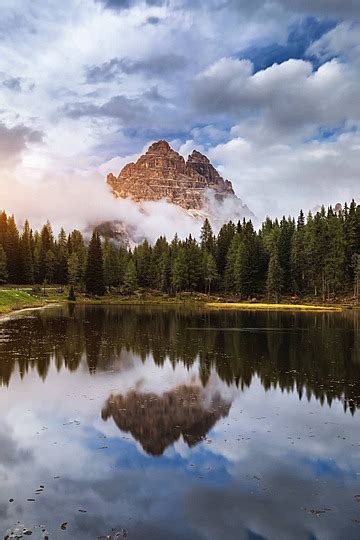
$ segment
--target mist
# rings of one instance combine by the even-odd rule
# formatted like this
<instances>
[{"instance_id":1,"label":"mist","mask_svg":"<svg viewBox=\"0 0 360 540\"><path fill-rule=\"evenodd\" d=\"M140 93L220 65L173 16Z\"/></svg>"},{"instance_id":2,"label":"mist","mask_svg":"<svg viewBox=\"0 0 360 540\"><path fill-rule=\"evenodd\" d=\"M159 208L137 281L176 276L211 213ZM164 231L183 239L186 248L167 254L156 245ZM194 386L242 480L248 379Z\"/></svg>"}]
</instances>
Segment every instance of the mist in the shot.
<instances>
[{"instance_id":1,"label":"mist","mask_svg":"<svg viewBox=\"0 0 360 540\"><path fill-rule=\"evenodd\" d=\"M180 238L184 238L190 234L198 239L205 216L211 221L215 232L227 221L251 217L251 212L240 204L234 206L234 201L218 202L213 195L207 192L206 201L207 208L200 212L189 212L164 200L136 203L130 199L116 199L100 174L94 174L86 177L65 176L61 175L44 178L35 182L27 182L10 175L3 176L0 187L0 208L10 214L14 214L19 228L27 218L34 229L39 229L48 219L56 233L62 227L67 231L77 228L86 233L100 224L106 222L114 222L115 228L119 227L131 244L140 242L146 239L153 244L159 236L164 235L170 240L177 234Z\"/></svg>"}]
</instances>

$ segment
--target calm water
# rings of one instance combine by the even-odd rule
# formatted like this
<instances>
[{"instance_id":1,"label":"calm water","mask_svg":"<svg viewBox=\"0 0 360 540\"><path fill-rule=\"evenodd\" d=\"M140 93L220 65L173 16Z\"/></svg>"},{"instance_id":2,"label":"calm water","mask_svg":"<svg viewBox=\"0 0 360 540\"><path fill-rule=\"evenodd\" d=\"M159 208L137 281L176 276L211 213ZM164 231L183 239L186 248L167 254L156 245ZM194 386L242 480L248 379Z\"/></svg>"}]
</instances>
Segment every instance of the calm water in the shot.
<instances>
[{"instance_id":1,"label":"calm water","mask_svg":"<svg viewBox=\"0 0 360 540\"><path fill-rule=\"evenodd\" d=\"M131 307L65 307L37 311L0 323L0 537L18 538L23 530L35 538L86 540L98 538L163 540L360 539L360 348L359 317L354 314L333 314L189 311L184 309Z\"/></svg>"}]
</instances>

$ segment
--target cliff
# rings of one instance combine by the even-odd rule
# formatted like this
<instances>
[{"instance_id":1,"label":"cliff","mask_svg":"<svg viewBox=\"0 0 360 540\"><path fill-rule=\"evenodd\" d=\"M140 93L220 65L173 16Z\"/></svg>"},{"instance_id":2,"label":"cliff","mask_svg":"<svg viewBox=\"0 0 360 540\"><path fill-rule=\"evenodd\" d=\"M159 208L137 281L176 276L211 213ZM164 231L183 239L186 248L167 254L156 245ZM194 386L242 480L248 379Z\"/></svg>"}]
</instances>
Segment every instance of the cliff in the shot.
<instances>
[{"instance_id":1,"label":"cliff","mask_svg":"<svg viewBox=\"0 0 360 540\"><path fill-rule=\"evenodd\" d=\"M244 208L240 200L235 195L231 182L223 179L210 162L208 158L196 150L189 156L187 161L165 141L162 140L151 145L145 154L140 157L136 163L128 163L116 178L113 174L108 174L107 181L116 197L125 198L130 198L137 202L146 201L155 201L164 199L187 210L203 210L206 205L206 200L210 193L221 202L228 198L233 202L238 201L239 205Z\"/></svg>"}]
</instances>

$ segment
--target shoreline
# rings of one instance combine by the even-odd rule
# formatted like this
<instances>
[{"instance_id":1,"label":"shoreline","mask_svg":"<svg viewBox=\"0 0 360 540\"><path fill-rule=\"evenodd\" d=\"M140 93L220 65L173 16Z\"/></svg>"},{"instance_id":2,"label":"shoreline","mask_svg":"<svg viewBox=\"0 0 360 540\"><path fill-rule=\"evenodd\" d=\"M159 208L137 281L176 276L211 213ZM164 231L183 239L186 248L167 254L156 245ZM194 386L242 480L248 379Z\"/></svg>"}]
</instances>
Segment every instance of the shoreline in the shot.
<instances>
[{"instance_id":1,"label":"shoreline","mask_svg":"<svg viewBox=\"0 0 360 540\"><path fill-rule=\"evenodd\" d=\"M39 297L21 289L10 289L0 291L0 319L10 315L40 309L68 304L83 306L90 305L117 306L180 306L215 310L262 311L313 312L327 312L340 313L346 311L360 311L360 305L345 303L347 299L344 299L344 303L330 304L317 304L314 300L301 303L290 302L285 299L283 303L251 302L238 302L217 297L209 297L205 295L192 295L188 293L176 297L151 294L124 296L117 294L108 294L103 297L88 297L79 293L75 302L68 301L66 293L51 294L47 297Z\"/></svg>"}]
</instances>

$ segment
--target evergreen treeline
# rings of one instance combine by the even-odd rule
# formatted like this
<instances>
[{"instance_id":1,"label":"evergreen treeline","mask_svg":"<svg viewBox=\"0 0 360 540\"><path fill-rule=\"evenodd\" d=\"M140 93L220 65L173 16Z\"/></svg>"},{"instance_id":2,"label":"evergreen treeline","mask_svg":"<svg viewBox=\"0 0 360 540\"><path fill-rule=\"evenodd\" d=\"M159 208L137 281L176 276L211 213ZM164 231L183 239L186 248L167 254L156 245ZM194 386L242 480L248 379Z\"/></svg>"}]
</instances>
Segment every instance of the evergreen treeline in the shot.
<instances>
[{"instance_id":1,"label":"evergreen treeline","mask_svg":"<svg viewBox=\"0 0 360 540\"><path fill-rule=\"evenodd\" d=\"M360 292L360 207L354 201L339 211L323 208L313 216L310 212L305 220L302 210L297 220L283 217L280 221L267 218L259 231L255 231L251 221L224 224L216 236L208 220L204 221L200 242L191 237L181 241L177 236L169 243L165 237L160 237L152 247L147 240L132 250L117 245L109 239L102 240L95 230L88 246L79 230L74 230L68 236L63 229L56 239L49 222L39 231L33 232L26 220L20 234L13 216L8 217L4 211L0 216L0 282L16 284L67 284L91 294L103 295L107 288L116 288L125 293L131 293L139 289L157 290L165 293L198 292L214 292L234 294L243 299L267 295L277 301L281 295L311 295L326 300L337 295L354 294L358 300Z\"/></svg>"}]
</instances>

